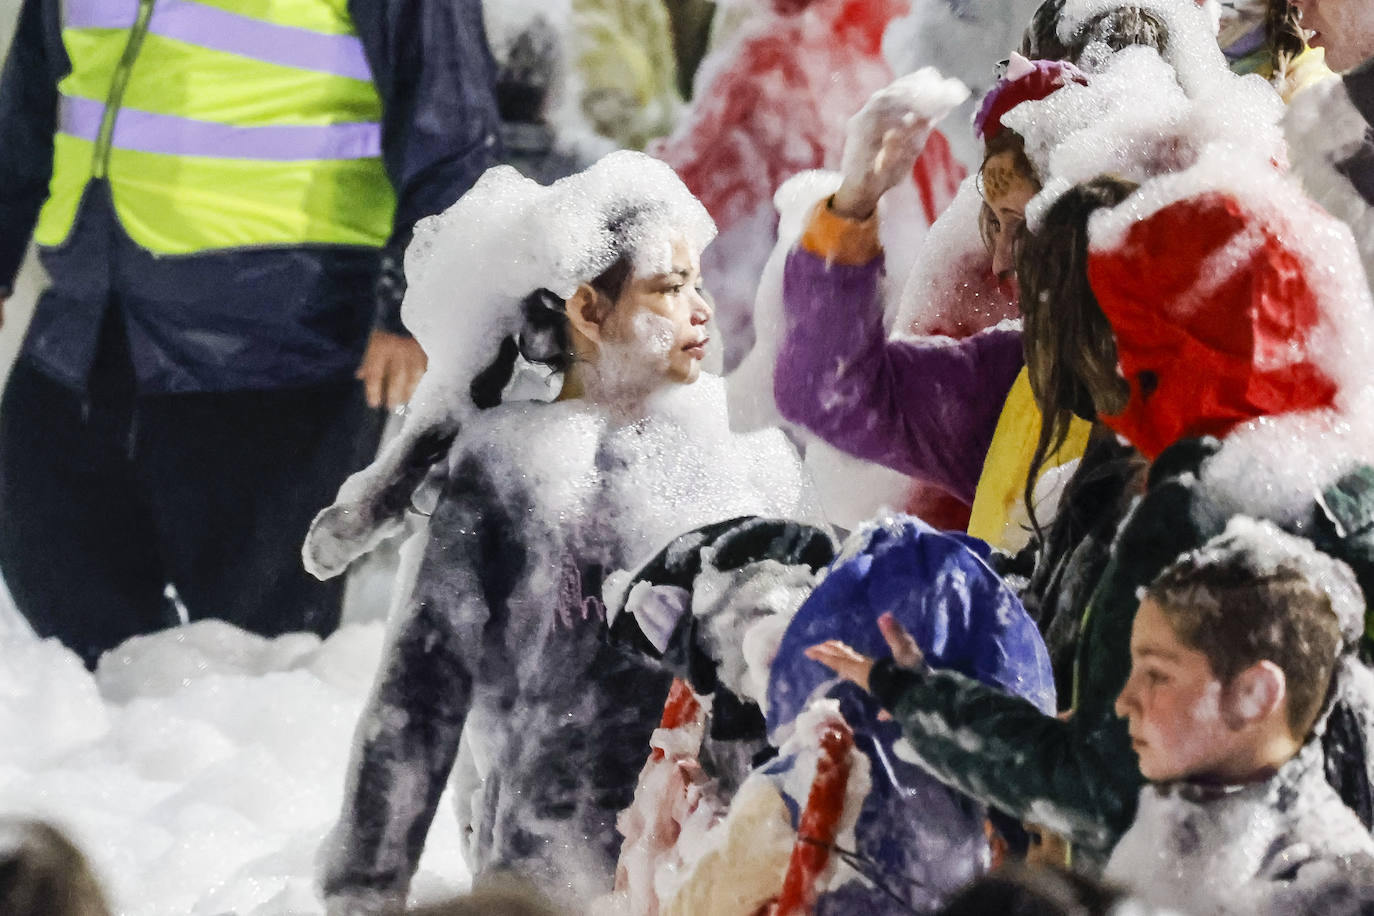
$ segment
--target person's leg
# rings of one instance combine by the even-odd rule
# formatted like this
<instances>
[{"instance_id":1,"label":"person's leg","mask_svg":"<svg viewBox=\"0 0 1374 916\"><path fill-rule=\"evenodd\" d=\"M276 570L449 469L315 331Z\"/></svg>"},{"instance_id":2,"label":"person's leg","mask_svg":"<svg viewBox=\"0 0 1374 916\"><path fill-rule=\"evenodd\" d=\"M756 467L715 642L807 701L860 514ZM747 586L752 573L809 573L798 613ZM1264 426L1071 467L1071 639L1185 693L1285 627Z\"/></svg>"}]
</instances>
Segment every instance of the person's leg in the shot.
<instances>
[{"instance_id":1,"label":"person's leg","mask_svg":"<svg viewBox=\"0 0 1374 916\"><path fill-rule=\"evenodd\" d=\"M162 573L151 518L140 496L126 453L133 383L121 332L111 314L92 376L89 399L55 382L22 358L14 367L0 406L0 568L17 606L39 636L58 638L93 667L100 654L131 636L161 628L169 622Z\"/></svg>"},{"instance_id":2,"label":"person's leg","mask_svg":"<svg viewBox=\"0 0 1374 916\"><path fill-rule=\"evenodd\" d=\"M192 620L217 617L267 637L303 629L326 636L337 627L341 610L343 578L320 583L303 570L300 550L313 515L331 503L343 479L375 454L382 417L366 408L357 382L292 390L184 394L147 397L140 401L136 459L139 474L150 494L168 574Z\"/></svg>"}]
</instances>

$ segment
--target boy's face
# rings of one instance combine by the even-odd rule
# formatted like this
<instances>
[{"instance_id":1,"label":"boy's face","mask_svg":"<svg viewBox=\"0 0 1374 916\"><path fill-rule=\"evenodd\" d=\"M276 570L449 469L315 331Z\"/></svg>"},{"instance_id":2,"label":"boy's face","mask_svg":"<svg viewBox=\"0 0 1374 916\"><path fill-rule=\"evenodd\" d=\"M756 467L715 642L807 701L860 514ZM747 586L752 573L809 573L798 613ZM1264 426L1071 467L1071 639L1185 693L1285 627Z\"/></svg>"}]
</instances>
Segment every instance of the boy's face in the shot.
<instances>
[{"instance_id":1,"label":"boy's face","mask_svg":"<svg viewBox=\"0 0 1374 916\"><path fill-rule=\"evenodd\" d=\"M1205 654L1180 643L1163 609L1149 598L1143 600L1136 616L1131 639L1132 672L1116 703L1116 714L1128 719L1132 745L1138 755L1141 774L1149 781L1158 782L1207 775L1229 756L1235 736L1223 720L1224 685L1217 679Z\"/></svg>"}]
</instances>

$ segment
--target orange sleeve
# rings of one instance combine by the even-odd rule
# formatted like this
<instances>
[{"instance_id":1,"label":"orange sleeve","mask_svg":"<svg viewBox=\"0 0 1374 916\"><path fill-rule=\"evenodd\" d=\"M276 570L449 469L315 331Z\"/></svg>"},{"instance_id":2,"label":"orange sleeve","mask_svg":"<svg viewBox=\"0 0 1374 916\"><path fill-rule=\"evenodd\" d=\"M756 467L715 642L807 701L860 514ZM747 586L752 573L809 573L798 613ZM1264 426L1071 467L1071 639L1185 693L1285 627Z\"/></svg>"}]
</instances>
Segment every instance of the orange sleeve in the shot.
<instances>
[{"instance_id":1,"label":"orange sleeve","mask_svg":"<svg viewBox=\"0 0 1374 916\"><path fill-rule=\"evenodd\" d=\"M856 220L836 214L831 208L829 198L817 203L810 215L799 245L808 252L826 260L827 264L858 266L869 263L883 253L878 233L878 218L876 213L863 220Z\"/></svg>"}]
</instances>

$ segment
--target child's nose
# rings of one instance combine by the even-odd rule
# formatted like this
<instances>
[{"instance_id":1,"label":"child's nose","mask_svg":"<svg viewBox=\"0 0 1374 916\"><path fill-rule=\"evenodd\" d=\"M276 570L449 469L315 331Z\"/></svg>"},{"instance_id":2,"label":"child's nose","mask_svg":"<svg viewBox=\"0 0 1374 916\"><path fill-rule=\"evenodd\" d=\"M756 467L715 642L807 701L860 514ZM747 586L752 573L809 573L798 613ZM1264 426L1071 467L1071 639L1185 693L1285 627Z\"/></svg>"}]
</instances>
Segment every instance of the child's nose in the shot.
<instances>
[{"instance_id":1,"label":"child's nose","mask_svg":"<svg viewBox=\"0 0 1374 916\"><path fill-rule=\"evenodd\" d=\"M1120 718L1128 718L1131 710L1134 704L1133 699L1133 680L1129 680L1115 701L1114 708L1115 714Z\"/></svg>"},{"instance_id":2,"label":"child's nose","mask_svg":"<svg viewBox=\"0 0 1374 916\"><path fill-rule=\"evenodd\" d=\"M703 291L699 291L694 294L694 299L692 311L692 323L696 325L701 325L707 323L711 318L713 314L713 307L707 295Z\"/></svg>"}]
</instances>

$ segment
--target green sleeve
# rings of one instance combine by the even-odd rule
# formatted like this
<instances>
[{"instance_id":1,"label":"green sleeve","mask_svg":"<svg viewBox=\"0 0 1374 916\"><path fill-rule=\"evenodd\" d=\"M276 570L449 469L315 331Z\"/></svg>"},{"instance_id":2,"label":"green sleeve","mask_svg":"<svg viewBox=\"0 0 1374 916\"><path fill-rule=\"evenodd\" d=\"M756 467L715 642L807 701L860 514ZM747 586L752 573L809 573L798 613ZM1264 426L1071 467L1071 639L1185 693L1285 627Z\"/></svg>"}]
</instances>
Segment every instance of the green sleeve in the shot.
<instances>
[{"instance_id":1,"label":"green sleeve","mask_svg":"<svg viewBox=\"0 0 1374 916\"><path fill-rule=\"evenodd\" d=\"M900 671L881 664L874 672L874 691L892 713L923 766L943 782L991 806L1059 832L1077 844L1105 853L1130 824L1142 782L1123 720L1065 721L1043 714L1029 702L950 671Z\"/></svg>"}]
</instances>

